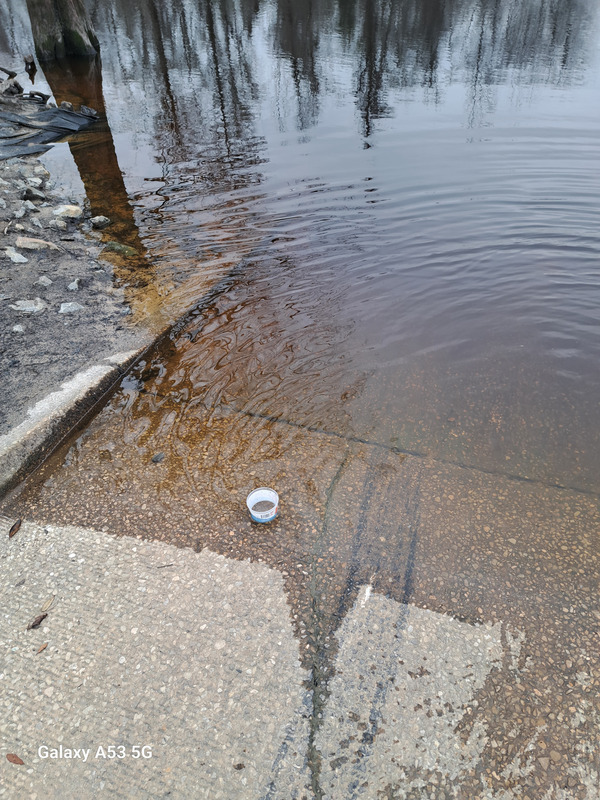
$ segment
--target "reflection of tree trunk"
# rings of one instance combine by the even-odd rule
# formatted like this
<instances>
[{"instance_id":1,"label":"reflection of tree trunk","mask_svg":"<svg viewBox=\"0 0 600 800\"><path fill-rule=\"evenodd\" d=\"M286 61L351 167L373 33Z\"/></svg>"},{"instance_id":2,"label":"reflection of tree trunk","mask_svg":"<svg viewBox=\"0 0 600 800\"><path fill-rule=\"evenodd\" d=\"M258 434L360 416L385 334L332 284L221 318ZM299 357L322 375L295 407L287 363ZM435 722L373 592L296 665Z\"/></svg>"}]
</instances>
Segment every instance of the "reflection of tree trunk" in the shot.
<instances>
[{"instance_id":1,"label":"reflection of tree trunk","mask_svg":"<svg viewBox=\"0 0 600 800\"><path fill-rule=\"evenodd\" d=\"M135 248L142 255L144 251L134 219L133 212L118 163L111 131L105 118L100 59L90 60L75 59L67 61L56 61L45 65L44 73L58 103L64 100L72 103L76 107L83 103L96 109L103 118L91 128L89 132L78 135L69 145L83 183L93 215L104 215L114 221L110 228L110 237Z\"/></svg>"},{"instance_id":2,"label":"reflection of tree trunk","mask_svg":"<svg viewBox=\"0 0 600 800\"><path fill-rule=\"evenodd\" d=\"M82 0L26 0L30 18L37 56L40 61L46 61L67 56L95 56L99 51L99 42L92 29L90 21Z\"/></svg>"}]
</instances>

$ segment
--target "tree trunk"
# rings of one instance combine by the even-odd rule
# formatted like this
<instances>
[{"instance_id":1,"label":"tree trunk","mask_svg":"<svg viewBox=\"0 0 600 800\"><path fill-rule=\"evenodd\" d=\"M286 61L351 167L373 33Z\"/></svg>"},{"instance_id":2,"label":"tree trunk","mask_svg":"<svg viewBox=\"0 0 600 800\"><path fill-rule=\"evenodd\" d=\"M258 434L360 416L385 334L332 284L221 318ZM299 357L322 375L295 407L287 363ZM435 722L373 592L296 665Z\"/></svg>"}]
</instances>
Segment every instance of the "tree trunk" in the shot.
<instances>
[{"instance_id":1,"label":"tree trunk","mask_svg":"<svg viewBox=\"0 0 600 800\"><path fill-rule=\"evenodd\" d=\"M83 0L26 0L30 18L38 61L47 61L70 56L95 56L99 51L99 42L92 29L90 20L83 4Z\"/></svg>"}]
</instances>

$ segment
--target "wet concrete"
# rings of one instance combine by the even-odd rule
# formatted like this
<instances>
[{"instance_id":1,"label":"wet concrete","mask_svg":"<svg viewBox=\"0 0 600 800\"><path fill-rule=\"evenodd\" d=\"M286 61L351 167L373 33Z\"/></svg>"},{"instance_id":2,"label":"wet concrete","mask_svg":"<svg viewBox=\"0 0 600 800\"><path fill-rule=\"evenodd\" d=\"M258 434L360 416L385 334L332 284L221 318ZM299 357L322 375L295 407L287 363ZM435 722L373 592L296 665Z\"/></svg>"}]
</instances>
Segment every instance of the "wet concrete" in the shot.
<instances>
[{"instance_id":1,"label":"wet concrete","mask_svg":"<svg viewBox=\"0 0 600 800\"><path fill-rule=\"evenodd\" d=\"M324 320L319 303L285 304L272 302L294 276L283 271L264 297L260 269L224 286L130 373L106 407L78 438L66 443L27 484L5 500L3 511L45 524L78 526L175 545L268 566L281 574L306 681L308 730L303 745L313 797L460 798L595 797L597 779L600 661L598 654L600 559L600 512L595 491L568 488L516 472L468 466L458 459L463 449L441 439L438 457L377 440L387 410L371 402L376 377L347 370L331 356L345 332L340 320ZM267 526L251 523L245 503L246 494L258 486L273 486L280 495L280 516ZM358 641L353 621L373 595L380 620L365 620ZM420 633L405 637L415 619ZM387 684L402 687L397 699ZM310 324L310 340L300 334Z\"/></svg>"},{"instance_id":2,"label":"wet concrete","mask_svg":"<svg viewBox=\"0 0 600 800\"><path fill-rule=\"evenodd\" d=\"M6 512L51 524L76 523L105 530L267 564L282 574L302 664L309 674L311 732L306 750L316 797L526 797L597 797L597 778L600 666L597 649L600 608L598 601L600 516L597 497L391 451L376 444L362 443L198 403L183 416L167 397L152 397L161 407L160 425L154 429L147 414L109 408L45 476L3 506ZM248 491L258 485L273 485L281 495L281 516L268 526L250 523L244 501ZM367 585L376 596L381 620L357 641L351 625ZM468 655L474 629L485 631L479 663ZM424 629L408 645L396 630L408 631L410 616ZM406 686L398 700L383 689L392 679ZM445 629L458 633L451 655L445 657ZM114 402L134 404L138 389L130 388Z\"/></svg>"},{"instance_id":3,"label":"wet concrete","mask_svg":"<svg viewBox=\"0 0 600 800\"><path fill-rule=\"evenodd\" d=\"M379 797L590 798L597 796L600 659L598 653L600 560L598 495L485 464L483 470L459 461L464 448L440 439L439 455L405 449L377 437L388 410L372 402L376 376L348 369L337 348L345 333L343 321L325 319L320 302L276 303L295 276L283 269L263 294L264 275L259 268L228 282L131 371L109 403L78 438L65 443L32 479L4 501L3 512L44 524L73 525L167 544L267 566L281 575L306 686L306 737L293 746L306 759L311 795L317 798ZM257 486L272 486L280 495L280 516L267 526L250 522L245 496ZM353 625L372 598L377 618L364 617L358 635Z\"/></svg>"}]
</instances>

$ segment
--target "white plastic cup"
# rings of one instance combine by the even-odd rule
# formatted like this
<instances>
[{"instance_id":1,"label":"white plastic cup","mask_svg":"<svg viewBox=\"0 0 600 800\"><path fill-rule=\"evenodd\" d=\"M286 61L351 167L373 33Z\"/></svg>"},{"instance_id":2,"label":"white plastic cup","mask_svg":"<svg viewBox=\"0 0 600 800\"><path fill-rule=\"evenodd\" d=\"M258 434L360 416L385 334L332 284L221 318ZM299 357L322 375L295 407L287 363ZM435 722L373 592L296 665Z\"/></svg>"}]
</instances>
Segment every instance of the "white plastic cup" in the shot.
<instances>
[{"instance_id":1,"label":"white plastic cup","mask_svg":"<svg viewBox=\"0 0 600 800\"><path fill-rule=\"evenodd\" d=\"M263 523L270 522L277 516L279 500L278 494L273 489L262 487L254 490L248 495L246 501L252 520L256 522ZM270 502L274 505L267 510L261 511L254 510L254 508L260 501L266 501Z\"/></svg>"}]
</instances>

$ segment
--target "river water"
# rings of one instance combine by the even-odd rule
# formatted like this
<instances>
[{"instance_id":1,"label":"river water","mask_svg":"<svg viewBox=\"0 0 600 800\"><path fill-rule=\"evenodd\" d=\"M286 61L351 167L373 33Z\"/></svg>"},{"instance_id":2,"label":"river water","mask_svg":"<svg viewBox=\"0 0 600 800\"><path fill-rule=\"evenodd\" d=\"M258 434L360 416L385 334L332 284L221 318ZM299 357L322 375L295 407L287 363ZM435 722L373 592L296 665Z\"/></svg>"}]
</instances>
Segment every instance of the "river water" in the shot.
<instances>
[{"instance_id":1,"label":"river water","mask_svg":"<svg viewBox=\"0 0 600 800\"><path fill-rule=\"evenodd\" d=\"M126 285L134 323L174 324L170 334L137 366L86 431L65 446L13 502L13 510L45 521L74 522L267 562L281 570L315 687L328 684L334 634L362 582L391 597L473 622L510 622L513 671L491 678L479 700L499 742L515 742L484 756L494 781L519 749L523 761L512 777L539 792L587 747L597 747L598 702L571 692L598 682L597 609L600 466L600 205L599 13L595 2L437 0L172 2L103 0L89 5L102 49L102 70L45 70L57 100L78 96L106 111L108 126L45 157L74 193L86 191L93 212L113 217L121 239L137 249L140 258L118 266L115 279ZM260 484L278 489L282 514L272 526L251 525L244 504L246 494ZM0 43L8 53L28 37L26 20L16 7ZM553 766L524 769L542 723ZM572 780L593 780L583 766Z\"/></svg>"},{"instance_id":2,"label":"river water","mask_svg":"<svg viewBox=\"0 0 600 800\"><path fill-rule=\"evenodd\" d=\"M598 169L598 15L594 4L462 2L428 3L252 3L92 4L94 23L102 43L102 75L87 83L48 73L58 99L73 87L106 110L116 157L109 169L98 164L97 145L72 147L93 205L115 217L130 200L127 224L152 263L144 292L132 293L132 307L146 312L158 305L169 320L194 307L208 287L241 264L252 281L251 311L271 319L269 366L263 373L241 352L232 353L228 393L255 411L486 469L587 490L599 490L599 392ZM26 39L26 23L15 10L12 35ZM70 179L60 151L48 157Z\"/></svg>"}]
</instances>

